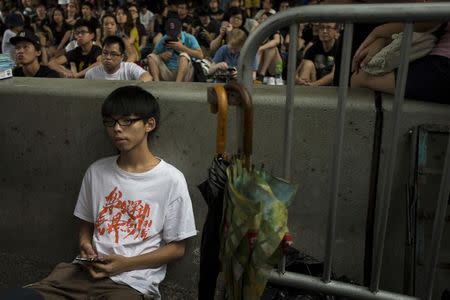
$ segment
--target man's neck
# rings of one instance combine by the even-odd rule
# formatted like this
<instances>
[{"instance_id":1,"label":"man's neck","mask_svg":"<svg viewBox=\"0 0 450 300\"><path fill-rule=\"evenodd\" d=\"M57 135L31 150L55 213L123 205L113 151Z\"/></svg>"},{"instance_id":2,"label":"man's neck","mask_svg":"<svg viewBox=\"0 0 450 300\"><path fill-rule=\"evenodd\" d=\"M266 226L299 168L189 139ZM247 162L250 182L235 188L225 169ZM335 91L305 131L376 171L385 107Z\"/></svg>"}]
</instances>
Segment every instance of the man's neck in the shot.
<instances>
[{"instance_id":1,"label":"man's neck","mask_svg":"<svg viewBox=\"0 0 450 300\"><path fill-rule=\"evenodd\" d=\"M335 39L331 39L329 41L323 42L322 43L323 47L326 52L329 52L333 47L335 43Z\"/></svg>"},{"instance_id":2,"label":"man's neck","mask_svg":"<svg viewBox=\"0 0 450 300\"><path fill-rule=\"evenodd\" d=\"M82 54L86 55L87 54L90 52L93 46L92 40L91 42L87 43L84 45L80 45L80 47L82 50Z\"/></svg>"},{"instance_id":3,"label":"man's neck","mask_svg":"<svg viewBox=\"0 0 450 300\"><path fill-rule=\"evenodd\" d=\"M128 152L122 152L119 156L117 163L120 168L128 172L135 173L140 173L144 172L149 171L155 167L160 161L160 159L154 156L150 151L146 145L140 149L134 149Z\"/></svg>"},{"instance_id":4,"label":"man's neck","mask_svg":"<svg viewBox=\"0 0 450 300\"><path fill-rule=\"evenodd\" d=\"M109 74L113 74L117 72L120 68L121 67L121 63L113 69L111 70L107 70L109 69L104 68L106 73Z\"/></svg>"},{"instance_id":5,"label":"man's neck","mask_svg":"<svg viewBox=\"0 0 450 300\"><path fill-rule=\"evenodd\" d=\"M23 71L25 76L28 77L34 77L35 75L38 71L40 67L40 65L37 59L34 60L34 61L29 64L25 65L22 66Z\"/></svg>"}]
</instances>

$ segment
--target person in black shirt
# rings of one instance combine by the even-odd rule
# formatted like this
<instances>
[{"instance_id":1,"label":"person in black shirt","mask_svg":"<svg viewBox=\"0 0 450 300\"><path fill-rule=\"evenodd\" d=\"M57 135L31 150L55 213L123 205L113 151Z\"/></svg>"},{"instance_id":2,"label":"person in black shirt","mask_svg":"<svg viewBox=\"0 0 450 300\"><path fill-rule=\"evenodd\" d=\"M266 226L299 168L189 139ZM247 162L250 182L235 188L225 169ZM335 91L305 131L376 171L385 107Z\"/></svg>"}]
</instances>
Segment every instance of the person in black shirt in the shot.
<instances>
[{"instance_id":1,"label":"person in black shirt","mask_svg":"<svg viewBox=\"0 0 450 300\"><path fill-rule=\"evenodd\" d=\"M220 7L220 1L216 0L211 0L208 2L209 12L210 16L217 21L220 22L222 21L224 16L224 12Z\"/></svg>"},{"instance_id":2,"label":"person in black shirt","mask_svg":"<svg viewBox=\"0 0 450 300\"><path fill-rule=\"evenodd\" d=\"M201 7L196 10L197 19L194 23L194 27L193 34L197 39L205 54L209 54L211 41L215 39L219 33L220 29L220 24L216 20L211 18L206 8Z\"/></svg>"},{"instance_id":3,"label":"person in black shirt","mask_svg":"<svg viewBox=\"0 0 450 300\"><path fill-rule=\"evenodd\" d=\"M100 39L101 33L100 24L98 20L94 15L94 7L92 3L88 1L86 1L82 3L81 8L82 15L81 19L86 21L90 23L90 28L95 28L93 32L94 32L95 36L94 39L99 45L100 43Z\"/></svg>"},{"instance_id":4,"label":"person in black shirt","mask_svg":"<svg viewBox=\"0 0 450 300\"><path fill-rule=\"evenodd\" d=\"M319 42L314 43L307 51L302 62L297 70L296 79L296 83L301 85L318 86L322 86L331 85L333 82L335 67L335 59L337 48L336 38L337 38L337 23L321 23L318 28L319 30Z\"/></svg>"},{"instance_id":5,"label":"person in black shirt","mask_svg":"<svg viewBox=\"0 0 450 300\"><path fill-rule=\"evenodd\" d=\"M94 33L95 29L91 27L90 23L84 20L78 20L74 27L74 34L77 39L78 46L74 49L68 52L66 55L62 55L51 60L49 64L49 67L56 71L64 77L69 78L84 78L85 73L91 68L101 63L100 62L102 49L98 45L93 45ZM68 65L70 69L63 66L64 65Z\"/></svg>"},{"instance_id":6,"label":"person in black shirt","mask_svg":"<svg viewBox=\"0 0 450 300\"><path fill-rule=\"evenodd\" d=\"M29 31L22 31L17 35L10 40L11 44L15 46L16 52L16 63L20 65L20 67L16 67L13 71L13 76L20 77L40 77L57 78L59 77L58 73L51 69L46 66L40 65L39 58L42 54L40 41L37 36L33 33Z\"/></svg>"},{"instance_id":7,"label":"person in black shirt","mask_svg":"<svg viewBox=\"0 0 450 300\"><path fill-rule=\"evenodd\" d=\"M182 30L188 33L192 33L192 29L194 21L194 20L190 14L189 16L189 10L188 3L184 0L179 0L177 8L178 17L182 25Z\"/></svg>"}]
</instances>

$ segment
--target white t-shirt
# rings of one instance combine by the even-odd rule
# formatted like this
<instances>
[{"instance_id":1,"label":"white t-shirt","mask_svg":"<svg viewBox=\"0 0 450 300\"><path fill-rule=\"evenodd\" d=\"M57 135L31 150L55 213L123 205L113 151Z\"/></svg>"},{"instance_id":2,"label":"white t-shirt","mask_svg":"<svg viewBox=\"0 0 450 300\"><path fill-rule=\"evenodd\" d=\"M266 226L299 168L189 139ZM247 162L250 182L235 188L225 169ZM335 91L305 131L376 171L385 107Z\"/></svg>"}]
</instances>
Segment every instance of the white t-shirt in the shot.
<instances>
[{"instance_id":1,"label":"white t-shirt","mask_svg":"<svg viewBox=\"0 0 450 300\"><path fill-rule=\"evenodd\" d=\"M74 213L76 217L94 224L93 245L99 255L117 254L129 257L151 252L172 241L180 241L197 234L191 201L185 179L182 173L174 167L162 160L159 164L149 171L142 173L132 173L121 170L117 164L118 155L98 160L89 167L84 177ZM121 284L127 284L141 293L155 297L160 297L158 286L165 276L166 265L160 267L136 270L112 276L112 280Z\"/></svg>"},{"instance_id":2,"label":"white t-shirt","mask_svg":"<svg viewBox=\"0 0 450 300\"><path fill-rule=\"evenodd\" d=\"M120 68L116 72L112 74L108 74L105 70L102 64L97 65L86 72L85 77L86 79L97 80L137 80L146 72L143 68L136 64L131 62L121 62Z\"/></svg>"},{"instance_id":3,"label":"white t-shirt","mask_svg":"<svg viewBox=\"0 0 450 300\"><path fill-rule=\"evenodd\" d=\"M151 11L147 10L145 14L139 13L140 17L140 21L143 26L144 26L147 31L148 29L149 24L152 19L154 15Z\"/></svg>"},{"instance_id":4,"label":"white t-shirt","mask_svg":"<svg viewBox=\"0 0 450 300\"><path fill-rule=\"evenodd\" d=\"M11 44L10 40L11 38L16 36L16 33L9 29L8 29L4 32L2 42L2 53L5 54L9 54L12 60L15 61L15 46Z\"/></svg>"}]
</instances>

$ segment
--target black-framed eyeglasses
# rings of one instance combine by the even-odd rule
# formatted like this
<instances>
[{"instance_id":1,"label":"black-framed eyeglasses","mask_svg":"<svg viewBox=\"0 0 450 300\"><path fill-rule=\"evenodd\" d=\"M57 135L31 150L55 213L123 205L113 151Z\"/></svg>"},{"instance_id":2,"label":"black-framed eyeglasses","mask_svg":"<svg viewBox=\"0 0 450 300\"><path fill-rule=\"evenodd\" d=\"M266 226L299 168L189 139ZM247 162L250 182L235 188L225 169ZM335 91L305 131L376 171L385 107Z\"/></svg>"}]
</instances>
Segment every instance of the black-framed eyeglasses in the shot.
<instances>
[{"instance_id":1,"label":"black-framed eyeglasses","mask_svg":"<svg viewBox=\"0 0 450 300\"><path fill-rule=\"evenodd\" d=\"M132 118L114 119L110 118L106 119L103 119L103 125L106 127L114 127L116 124L117 123L121 126L126 127L130 126L134 123L138 121L147 119L146 117L143 117L139 118Z\"/></svg>"},{"instance_id":2,"label":"black-framed eyeglasses","mask_svg":"<svg viewBox=\"0 0 450 300\"><path fill-rule=\"evenodd\" d=\"M103 56L108 57L108 56L113 57L119 57L123 55L121 53L113 52L108 52L110 51L103 50L102 53Z\"/></svg>"},{"instance_id":3,"label":"black-framed eyeglasses","mask_svg":"<svg viewBox=\"0 0 450 300\"><path fill-rule=\"evenodd\" d=\"M85 31L81 30L79 31L75 31L74 34L76 36L80 35L84 35L90 33L89 31Z\"/></svg>"},{"instance_id":4,"label":"black-framed eyeglasses","mask_svg":"<svg viewBox=\"0 0 450 300\"><path fill-rule=\"evenodd\" d=\"M329 26L322 26L318 27L318 30L324 32L324 31L328 31L328 32L332 30L335 30L336 28L337 27Z\"/></svg>"}]
</instances>

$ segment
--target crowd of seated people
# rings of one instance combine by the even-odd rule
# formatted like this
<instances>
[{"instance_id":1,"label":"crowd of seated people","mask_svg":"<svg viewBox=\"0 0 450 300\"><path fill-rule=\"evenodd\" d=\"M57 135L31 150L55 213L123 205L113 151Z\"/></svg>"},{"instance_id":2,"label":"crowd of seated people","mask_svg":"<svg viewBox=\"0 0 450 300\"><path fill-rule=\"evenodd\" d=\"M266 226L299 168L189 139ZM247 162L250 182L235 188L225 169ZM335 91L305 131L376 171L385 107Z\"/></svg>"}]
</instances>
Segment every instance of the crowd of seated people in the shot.
<instances>
[{"instance_id":1,"label":"crowd of seated people","mask_svg":"<svg viewBox=\"0 0 450 300\"><path fill-rule=\"evenodd\" d=\"M211 0L204 1L182 0L149 1L143 0L0 0L0 37L2 41L2 53L9 54L19 67L23 67L24 46L19 52L11 40L14 36L22 34L36 52L40 66L45 66L66 78L84 78L88 71L114 58L124 62L134 63L149 73L142 79L157 81L198 81L198 68L213 80L215 75L229 70L235 78L239 53L245 39L253 33L259 25L274 15L299 5L323 3L330 4L372 2L368 0L305 1L293 0ZM255 83L274 85L284 85L286 80L286 67L289 59L296 59L295 83L299 85L323 86L336 84L338 80L342 29L339 23L300 23L297 39L297 54L288 54L290 39L289 28L282 28L266 39L259 47L252 66ZM353 49L354 60L352 85L356 87L367 87L385 92L392 92L395 81L392 75L381 77L369 77L359 72L354 62L366 58L360 55L370 51L380 51L379 45L387 45L391 33L403 30L400 25L394 29L382 27L370 35L370 31L377 26L372 26L369 31L363 32L364 24L357 24L354 40L359 42ZM425 30L432 28L441 28L435 32L439 35L438 49L429 55L440 56L439 67L448 80L447 66L449 58L448 27L447 23L422 26ZM104 42L110 35L121 39L119 56L115 57L111 51L102 51ZM120 72L118 63L115 69L103 68L105 72ZM370 38L359 52L355 52L366 37ZM411 88L417 86L416 79L411 79ZM105 78L114 79L123 77L116 74ZM31 33L35 34L37 39L29 39ZM107 59L101 57L109 52Z\"/></svg>"},{"instance_id":2,"label":"crowd of seated people","mask_svg":"<svg viewBox=\"0 0 450 300\"><path fill-rule=\"evenodd\" d=\"M23 62L17 58L16 46L10 43L11 38L23 32L24 38L32 46L36 46L34 40L29 39L31 33L35 34L39 42L37 54L39 64L48 68L65 78L85 78L87 72L116 57L110 54L108 58L103 59L103 46L105 39L114 35L122 40L124 49L117 58L124 62L134 63L146 70L150 76L145 76L145 80L186 81L196 81L194 63L201 61L206 68L205 73L211 79L220 71L233 70L231 76L235 77L239 52L247 37L257 28L259 24L279 11L284 11L295 5L292 1L282 0L275 4L273 0L253 1L245 1L234 0L224 1L212 0L201 3L184 0L167 0L160 3L140 0L31 0L14 1L0 0L0 14L2 45L2 52L9 54L19 68ZM258 49L257 57L253 64L255 82L283 85L286 75L287 51L290 37L287 30L281 30L265 41ZM300 47L295 58L299 66L305 50L305 36L309 38L306 43L312 45L317 38L312 34L314 25L300 24L301 31L298 38ZM118 65L116 71L109 68L103 70L119 72ZM105 76L110 79L122 76ZM214 67L208 70L209 65Z\"/></svg>"}]
</instances>

